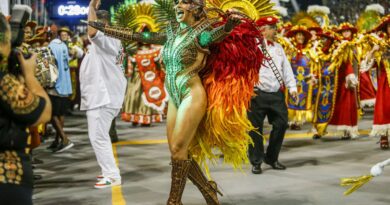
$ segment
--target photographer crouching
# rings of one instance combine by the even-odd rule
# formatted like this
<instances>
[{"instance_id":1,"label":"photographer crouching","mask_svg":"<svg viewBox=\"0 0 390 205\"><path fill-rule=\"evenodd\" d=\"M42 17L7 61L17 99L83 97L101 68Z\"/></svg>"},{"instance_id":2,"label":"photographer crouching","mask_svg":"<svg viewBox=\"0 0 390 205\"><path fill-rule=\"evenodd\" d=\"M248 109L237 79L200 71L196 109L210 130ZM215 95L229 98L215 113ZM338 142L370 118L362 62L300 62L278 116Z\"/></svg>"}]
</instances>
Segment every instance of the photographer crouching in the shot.
<instances>
[{"instance_id":1,"label":"photographer crouching","mask_svg":"<svg viewBox=\"0 0 390 205\"><path fill-rule=\"evenodd\" d=\"M0 56L1 60L0 71L0 204L24 205L28 205L32 204L32 194L33 180L31 162L27 147L29 139L26 130L28 126L35 125L49 121L51 117L51 103L48 96L35 77L36 58L36 54L32 54L31 58L25 59L19 52L18 59L20 64L21 76L17 77L10 73L8 67L8 58L11 52L11 32L10 27L4 16L0 12Z\"/></svg>"}]
</instances>

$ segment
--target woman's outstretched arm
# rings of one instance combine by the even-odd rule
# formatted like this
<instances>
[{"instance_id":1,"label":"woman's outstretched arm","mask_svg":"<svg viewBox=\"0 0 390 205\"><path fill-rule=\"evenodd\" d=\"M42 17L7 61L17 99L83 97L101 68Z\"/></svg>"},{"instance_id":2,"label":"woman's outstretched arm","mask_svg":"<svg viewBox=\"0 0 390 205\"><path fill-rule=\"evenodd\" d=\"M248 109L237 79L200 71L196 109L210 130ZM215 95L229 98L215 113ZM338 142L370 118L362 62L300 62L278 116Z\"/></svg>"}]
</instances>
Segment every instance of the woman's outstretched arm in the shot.
<instances>
[{"instance_id":1,"label":"woman's outstretched arm","mask_svg":"<svg viewBox=\"0 0 390 205\"><path fill-rule=\"evenodd\" d=\"M116 26L112 26L106 25L102 23L94 21L89 21L88 24L89 26L101 31L106 35L109 36L128 42L135 41L150 44L156 44L161 45L165 44L167 38L166 34L154 32L133 32L133 30L128 28Z\"/></svg>"}]
</instances>

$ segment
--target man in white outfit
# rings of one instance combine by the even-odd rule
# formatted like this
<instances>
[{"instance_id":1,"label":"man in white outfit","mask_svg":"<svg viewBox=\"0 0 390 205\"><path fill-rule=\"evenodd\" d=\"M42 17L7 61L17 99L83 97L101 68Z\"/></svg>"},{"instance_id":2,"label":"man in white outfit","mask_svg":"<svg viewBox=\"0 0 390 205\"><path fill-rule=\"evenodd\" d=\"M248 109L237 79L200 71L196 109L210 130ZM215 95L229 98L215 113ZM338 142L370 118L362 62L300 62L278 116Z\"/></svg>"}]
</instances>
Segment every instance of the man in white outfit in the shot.
<instances>
[{"instance_id":1,"label":"man in white outfit","mask_svg":"<svg viewBox=\"0 0 390 205\"><path fill-rule=\"evenodd\" d=\"M119 169L115 162L109 132L112 120L117 116L122 106L124 98L126 86L126 82L120 61L122 48L120 41L106 36L101 32L91 27L88 27L88 35L91 42L91 46L82 63L80 69L81 110L87 110L88 134L97 159L98 163L102 170L102 175L98 176L98 181L95 185L95 188L105 188L121 184L121 178ZM100 3L99 0L91 0L89 7L88 21L100 21L104 23L109 23L110 17L108 11L96 11Z\"/></svg>"}]
</instances>

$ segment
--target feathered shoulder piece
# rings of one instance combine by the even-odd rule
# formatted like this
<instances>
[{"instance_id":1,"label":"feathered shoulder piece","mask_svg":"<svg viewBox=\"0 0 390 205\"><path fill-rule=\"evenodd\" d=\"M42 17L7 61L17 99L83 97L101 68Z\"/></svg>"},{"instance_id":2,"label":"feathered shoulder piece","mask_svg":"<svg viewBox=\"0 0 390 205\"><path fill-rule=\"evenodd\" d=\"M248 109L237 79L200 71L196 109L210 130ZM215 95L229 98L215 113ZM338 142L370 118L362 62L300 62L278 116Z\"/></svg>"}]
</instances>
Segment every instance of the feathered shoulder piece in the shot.
<instances>
[{"instance_id":1,"label":"feathered shoulder piece","mask_svg":"<svg viewBox=\"0 0 390 205\"><path fill-rule=\"evenodd\" d=\"M332 63L330 67L328 68L331 70L339 68L343 63L348 62L352 62L352 61L354 57L355 42L351 41L341 41L340 45L338 47L333 53L331 59Z\"/></svg>"},{"instance_id":2,"label":"feathered shoulder piece","mask_svg":"<svg viewBox=\"0 0 390 205\"><path fill-rule=\"evenodd\" d=\"M390 43L388 39L387 41L386 34L382 33L379 34L379 35L375 33L368 33L370 34L366 34L358 41L357 46L358 44L361 48L362 46L362 54L363 58L367 53L371 51L374 45L379 45L380 47L380 49L374 53L374 56L376 60L378 63L382 60L382 56L385 51L390 47Z\"/></svg>"},{"instance_id":3,"label":"feathered shoulder piece","mask_svg":"<svg viewBox=\"0 0 390 205\"><path fill-rule=\"evenodd\" d=\"M380 46L383 47L387 47L388 45L388 44L385 39L386 39L386 35L383 33L379 33L379 35L376 33L368 33L360 35L360 39L359 37L355 42L356 45L369 45L371 46L375 44Z\"/></svg>"},{"instance_id":4,"label":"feathered shoulder piece","mask_svg":"<svg viewBox=\"0 0 390 205\"><path fill-rule=\"evenodd\" d=\"M250 100L254 93L253 89L255 85L259 80L259 71L264 58L258 44L262 39L260 32L256 30L256 25L250 20L245 20L245 22L236 27L222 42L212 45L209 48L211 53L208 58L206 67L201 75L204 87L207 93L208 101L207 113L198 130L198 143L192 147L191 152L206 168L205 159L215 160L219 158L212 150L216 149L223 153L224 157L224 162L232 165L236 168L241 168L242 164L247 164L249 161L247 155L247 149L251 139L248 133L255 129L247 117L247 112L249 108Z\"/></svg>"},{"instance_id":5,"label":"feathered shoulder piece","mask_svg":"<svg viewBox=\"0 0 390 205\"><path fill-rule=\"evenodd\" d=\"M191 147L191 152L195 159L201 163L207 170L206 159L214 161L220 158L215 154L215 150L220 151L224 157L224 162L232 165L236 168L241 168L243 164L249 163L247 153L248 145L252 142L248 133L255 129L247 117L251 98L254 94L254 85L259 82L259 71L264 59L259 44L263 39L253 20L261 17L262 12L267 13L273 13L272 6L268 0L241 0L237 1L219 0L211 0L207 2L210 10L212 4L214 8L224 11L234 8L242 12L249 18L245 18L243 23L239 25L220 43L214 44L209 47L210 52L205 69L200 74L208 99L207 112L198 130L196 141ZM224 19L218 23L213 24L213 27L217 27L226 23L226 16L221 15ZM257 10L247 9L249 7Z\"/></svg>"}]
</instances>

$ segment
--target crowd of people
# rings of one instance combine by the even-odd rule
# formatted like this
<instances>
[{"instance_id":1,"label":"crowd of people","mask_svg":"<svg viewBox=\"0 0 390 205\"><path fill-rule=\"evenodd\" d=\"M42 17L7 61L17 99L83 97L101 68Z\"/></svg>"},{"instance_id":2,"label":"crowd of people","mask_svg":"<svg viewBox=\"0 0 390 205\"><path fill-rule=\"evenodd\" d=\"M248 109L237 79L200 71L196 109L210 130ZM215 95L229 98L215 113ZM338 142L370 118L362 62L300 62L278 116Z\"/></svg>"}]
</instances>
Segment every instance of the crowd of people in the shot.
<instances>
[{"instance_id":1,"label":"crowd of people","mask_svg":"<svg viewBox=\"0 0 390 205\"><path fill-rule=\"evenodd\" d=\"M72 108L86 111L89 138L102 173L98 178L94 188L104 188L122 184L120 171L115 162L111 144L118 141L114 120L120 115L122 120L136 126L146 127L167 119L167 133L172 169L171 189L167 205L180 205L187 177L197 186L208 204L219 204L217 195L220 191L214 181L209 181L202 170L208 171L206 160L215 160L222 156L225 162L237 167L250 161L253 174L262 174L262 162L279 171L287 168L278 160L286 129L300 130L304 124L312 124L313 140L330 135L346 140L359 138L358 120L364 115L363 108L374 107L373 127L370 136L380 136L380 149L389 149L390 107L385 98L390 95L390 17L380 5L368 7L354 26L351 22L341 22L337 25L331 25L329 8L316 5L291 17L291 21L283 22L268 4L254 4L250 7L240 6L239 0L234 7L225 8L221 1L211 1L211 5L219 9L222 20L206 12L204 0L191 0L161 1L153 6L149 3L126 4L119 7L111 23L110 12L99 9L100 0L91 0L88 15L88 33L75 35L68 27L57 28L37 25L33 20L24 25L24 41L19 50L19 59L22 70L21 76L16 76L8 72L7 58L10 52L10 28L4 16L0 16L1 65L0 76L1 135L0 154L0 188L8 191L0 193L0 199L9 199L13 195L23 204L31 204L33 178L31 162L41 161L33 157L33 150L49 135L51 126L55 131L54 141L47 148L57 153L66 151L75 145L64 131L65 116ZM272 126L267 151L264 150L263 125L266 118ZM165 3L172 7L167 10L161 9ZM30 53L34 53L30 59L23 58ZM136 18L145 15L149 18Z\"/></svg>"},{"instance_id":2,"label":"crowd of people","mask_svg":"<svg viewBox=\"0 0 390 205\"><path fill-rule=\"evenodd\" d=\"M383 0L344 0L341 4L340 1L334 0L327 0L323 3L329 7L332 12L331 20L335 23L341 23L345 21L352 22L350 23L355 23L359 17L360 13L364 11L367 5L373 4L377 4L382 5L387 14L390 10L390 5L389 1Z\"/></svg>"}]
</instances>

